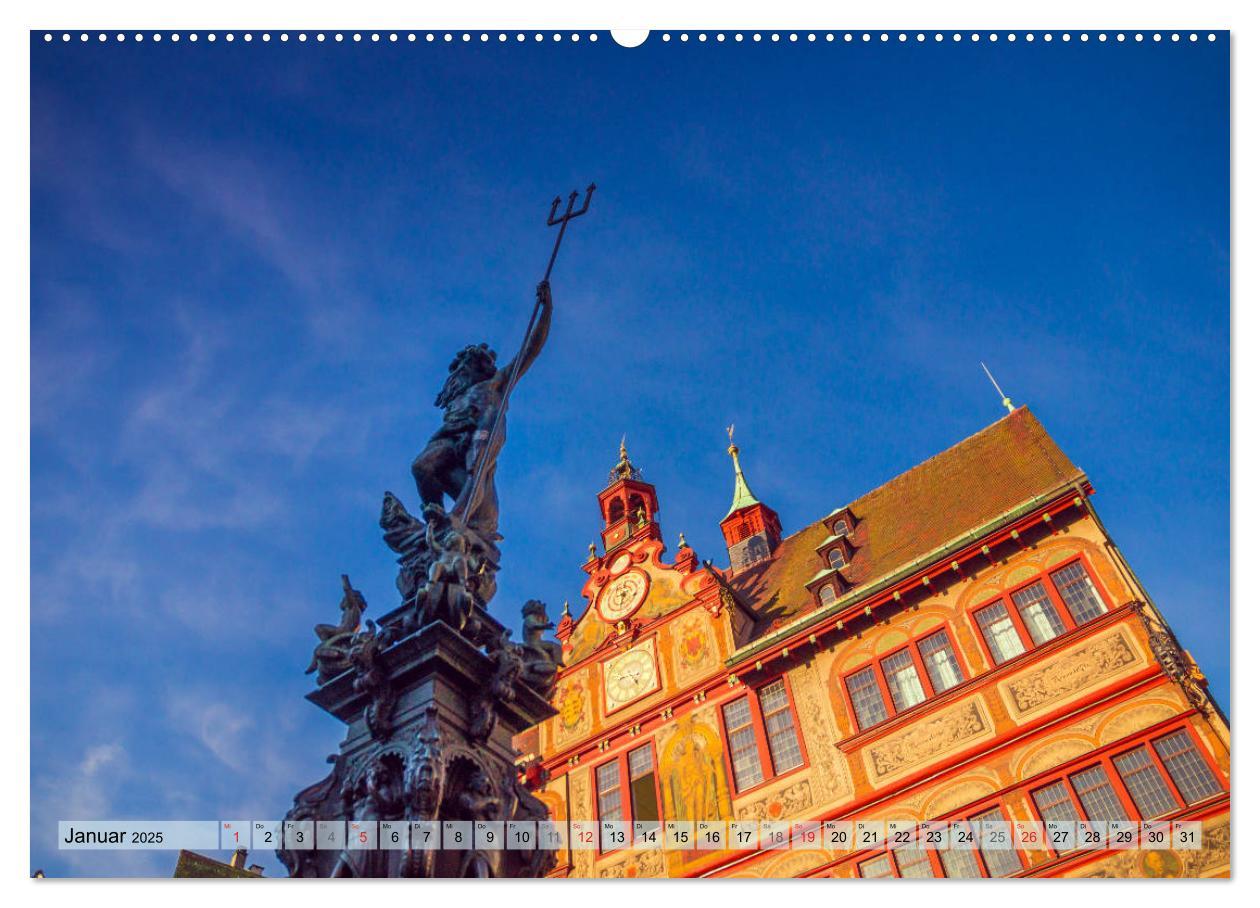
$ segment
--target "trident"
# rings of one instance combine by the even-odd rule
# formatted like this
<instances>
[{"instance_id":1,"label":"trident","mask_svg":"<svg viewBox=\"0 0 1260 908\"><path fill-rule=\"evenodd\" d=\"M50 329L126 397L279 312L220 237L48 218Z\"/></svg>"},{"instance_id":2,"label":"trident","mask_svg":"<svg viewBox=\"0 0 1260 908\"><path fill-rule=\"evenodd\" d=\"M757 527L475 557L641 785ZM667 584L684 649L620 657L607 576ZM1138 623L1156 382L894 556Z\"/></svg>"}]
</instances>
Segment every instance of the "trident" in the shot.
<instances>
[{"instance_id":1,"label":"trident","mask_svg":"<svg viewBox=\"0 0 1260 908\"><path fill-rule=\"evenodd\" d=\"M480 497L483 475L493 442L500 432L509 397L518 379L521 366L521 358L516 358L490 434L491 443L482 448L474 470L472 492L469 498L466 514L474 513ZM587 188L581 209L573 210L579 193L576 189L569 195L565 213L557 218L556 214L562 199L559 195L554 199L546 222L548 227L560 226L556 239L542 282L548 281L569 221L586 213L597 185L591 183ZM522 348L534 331L542 301L536 299L525 333Z\"/></svg>"},{"instance_id":2,"label":"trident","mask_svg":"<svg viewBox=\"0 0 1260 908\"><path fill-rule=\"evenodd\" d=\"M564 215L558 218L555 216L562 198L557 196L553 201L546 225L550 227L560 224L560 227L550 259L543 278L544 282L548 281L560 247L567 225L569 221L586 213L596 186L593 182L587 187L584 201L580 210L574 211L574 205L579 193L576 189L570 194Z\"/></svg>"}]
</instances>

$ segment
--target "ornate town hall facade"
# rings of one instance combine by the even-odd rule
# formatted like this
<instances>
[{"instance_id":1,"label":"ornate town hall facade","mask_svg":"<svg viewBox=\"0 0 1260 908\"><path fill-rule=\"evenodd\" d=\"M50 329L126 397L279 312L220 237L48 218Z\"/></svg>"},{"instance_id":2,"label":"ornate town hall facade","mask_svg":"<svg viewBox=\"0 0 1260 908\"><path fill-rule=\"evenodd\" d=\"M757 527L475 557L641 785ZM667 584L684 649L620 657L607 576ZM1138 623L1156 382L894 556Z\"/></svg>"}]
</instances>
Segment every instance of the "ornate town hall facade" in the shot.
<instances>
[{"instance_id":1,"label":"ornate town hall facade","mask_svg":"<svg viewBox=\"0 0 1260 908\"><path fill-rule=\"evenodd\" d=\"M1229 731L1197 669L1133 574L1091 505L1092 486L1025 407L860 498L785 537L775 510L752 494L732 444L736 496L721 524L731 563L726 571L703 563L684 540L670 553L659 530L657 493L623 454L599 500L603 545L584 563L586 611L559 620L563 662L552 703L558 713L516 738L528 776L542 784L538 793L554 820L715 820L1047 821L1201 820L1200 850L1054 848L1045 842L1002 851L794 848L783 850L571 849L560 852L552 876L622 876L1224 876L1229 874Z\"/></svg>"}]
</instances>

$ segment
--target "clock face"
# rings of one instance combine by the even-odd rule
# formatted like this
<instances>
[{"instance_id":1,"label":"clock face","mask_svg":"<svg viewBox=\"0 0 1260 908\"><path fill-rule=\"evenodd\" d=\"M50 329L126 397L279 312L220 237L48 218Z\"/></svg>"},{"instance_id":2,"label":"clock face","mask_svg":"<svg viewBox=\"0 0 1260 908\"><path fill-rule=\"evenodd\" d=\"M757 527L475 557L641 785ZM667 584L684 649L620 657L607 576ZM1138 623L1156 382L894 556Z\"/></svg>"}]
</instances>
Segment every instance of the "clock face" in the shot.
<instances>
[{"instance_id":1,"label":"clock face","mask_svg":"<svg viewBox=\"0 0 1260 908\"><path fill-rule=\"evenodd\" d=\"M604 663L604 682L606 711L611 712L656 689L658 682L654 639Z\"/></svg>"},{"instance_id":2,"label":"clock face","mask_svg":"<svg viewBox=\"0 0 1260 908\"><path fill-rule=\"evenodd\" d=\"M629 616L640 606L646 597L649 583L647 575L638 570L630 570L613 580L601 591L598 602L598 609L603 618L610 622L616 622Z\"/></svg>"}]
</instances>

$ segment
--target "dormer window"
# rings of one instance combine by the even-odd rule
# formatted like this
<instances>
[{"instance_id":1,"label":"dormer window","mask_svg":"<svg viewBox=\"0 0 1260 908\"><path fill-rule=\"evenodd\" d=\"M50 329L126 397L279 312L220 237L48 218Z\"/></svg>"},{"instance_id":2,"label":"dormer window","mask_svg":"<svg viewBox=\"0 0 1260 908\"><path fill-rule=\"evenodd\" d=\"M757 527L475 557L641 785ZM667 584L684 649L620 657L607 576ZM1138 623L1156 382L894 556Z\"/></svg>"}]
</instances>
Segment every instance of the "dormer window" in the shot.
<instances>
[{"instance_id":1,"label":"dormer window","mask_svg":"<svg viewBox=\"0 0 1260 908\"><path fill-rule=\"evenodd\" d=\"M844 567L847 564L844 553L840 548L833 548L828 555L828 561L831 567L838 570Z\"/></svg>"},{"instance_id":2,"label":"dormer window","mask_svg":"<svg viewBox=\"0 0 1260 908\"><path fill-rule=\"evenodd\" d=\"M819 596L821 605L825 607L829 605L835 601L837 597L837 592L833 584L827 584L820 589Z\"/></svg>"},{"instance_id":3,"label":"dormer window","mask_svg":"<svg viewBox=\"0 0 1260 908\"><path fill-rule=\"evenodd\" d=\"M857 518L849 506L845 506L827 517L826 523L833 536L842 538L847 537L851 534L857 522Z\"/></svg>"}]
</instances>

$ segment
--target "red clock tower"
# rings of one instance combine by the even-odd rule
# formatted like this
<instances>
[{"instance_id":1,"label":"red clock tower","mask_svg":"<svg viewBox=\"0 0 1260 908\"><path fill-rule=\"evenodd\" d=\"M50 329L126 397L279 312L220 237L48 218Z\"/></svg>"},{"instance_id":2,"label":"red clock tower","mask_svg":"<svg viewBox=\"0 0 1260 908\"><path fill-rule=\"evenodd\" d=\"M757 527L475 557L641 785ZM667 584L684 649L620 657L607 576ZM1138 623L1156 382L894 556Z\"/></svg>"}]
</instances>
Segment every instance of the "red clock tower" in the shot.
<instances>
[{"instance_id":1,"label":"red clock tower","mask_svg":"<svg viewBox=\"0 0 1260 908\"><path fill-rule=\"evenodd\" d=\"M629 460L624 438L620 447L620 459L610 472L609 485L598 495L605 527L601 533L606 553L632 539L641 538L661 539L657 516L659 510L655 487L643 481L642 474Z\"/></svg>"}]
</instances>

